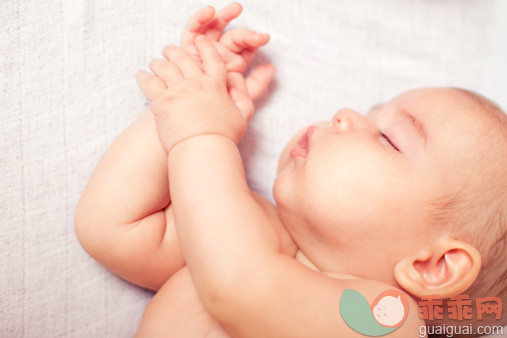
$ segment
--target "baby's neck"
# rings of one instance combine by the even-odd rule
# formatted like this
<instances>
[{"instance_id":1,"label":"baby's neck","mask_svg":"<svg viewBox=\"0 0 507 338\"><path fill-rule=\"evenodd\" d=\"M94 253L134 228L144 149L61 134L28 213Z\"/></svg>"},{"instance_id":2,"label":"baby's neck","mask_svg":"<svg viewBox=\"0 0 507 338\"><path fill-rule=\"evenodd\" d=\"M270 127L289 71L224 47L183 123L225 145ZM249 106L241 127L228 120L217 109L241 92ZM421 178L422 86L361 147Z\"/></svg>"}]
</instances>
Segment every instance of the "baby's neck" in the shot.
<instances>
[{"instance_id":1,"label":"baby's neck","mask_svg":"<svg viewBox=\"0 0 507 338\"><path fill-rule=\"evenodd\" d=\"M313 270L320 271L306 256L303 252L299 249L296 254L296 255L295 259L301 263L302 264L308 267Z\"/></svg>"},{"instance_id":2,"label":"baby's neck","mask_svg":"<svg viewBox=\"0 0 507 338\"><path fill-rule=\"evenodd\" d=\"M307 257L301 250L297 251L295 259L301 263L302 264L313 270L318 271L332 277L340 279L360 279L362 278L356 276L338 273L330 272L323 271L317 268Z\"/></svg>"}]
</instances>

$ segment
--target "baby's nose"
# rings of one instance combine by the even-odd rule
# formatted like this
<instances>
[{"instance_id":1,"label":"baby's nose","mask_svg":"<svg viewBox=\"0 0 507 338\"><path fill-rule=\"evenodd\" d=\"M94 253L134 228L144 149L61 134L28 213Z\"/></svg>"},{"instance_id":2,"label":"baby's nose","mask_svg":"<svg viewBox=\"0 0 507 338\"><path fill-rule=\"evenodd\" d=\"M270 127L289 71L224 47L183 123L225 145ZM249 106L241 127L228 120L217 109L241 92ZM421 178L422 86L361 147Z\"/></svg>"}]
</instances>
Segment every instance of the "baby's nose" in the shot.
<instances>
[{"instance_id":1,"label":"baby's nose","mask_svg":"<svg viewBox=\"0 0 507 338\"><path fill-rule=\"evenodd\" d=\"M362 116L354 110L346 108L344 108L337 111L334 116L332 120L332 129L338 132L343 132L351 130L354 126L354 120Z\"/></svg>"}]
</instances>

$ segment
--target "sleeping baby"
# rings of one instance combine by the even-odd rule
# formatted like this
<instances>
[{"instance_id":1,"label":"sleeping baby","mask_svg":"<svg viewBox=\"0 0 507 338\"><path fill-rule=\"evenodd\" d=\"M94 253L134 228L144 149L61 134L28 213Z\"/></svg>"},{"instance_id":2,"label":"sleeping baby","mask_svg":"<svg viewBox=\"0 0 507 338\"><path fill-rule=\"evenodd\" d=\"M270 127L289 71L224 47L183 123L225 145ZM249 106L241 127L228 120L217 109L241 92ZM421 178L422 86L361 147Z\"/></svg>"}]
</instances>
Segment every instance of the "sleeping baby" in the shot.
<instances>
[{"instance_id":1,"label":"sleeping baby","mask_svg":"<svg viewBox=\"0 0 507 338\"><path fill-rule=\"evenodd\" d=\"M464 294L470 299L492 297L498 305L506 298L505 240L507 201L507 117L496 104L475 93L457 88L427 88L411 90L375 107L365 116L351 109L339 109L329 120L310 125L293 136L281 154L273 192L276 205L249 189L237 144L243 136L253 112L253 102L265 92L275 72L272 64L257 67L246 80L243 74L257 49L267 43L270 36L243 29L222 30L243 10L236 2L216 13L209 5L190 18L182 35L180 47L168 46L162 51L165 58L150 62L151 72L139 71L135 77L151 106L117 138L102 157L83 192L75 212L75 227L79 242L92 257L121 278L157 292L144 311L136 336L197 337L353 337L376 336L409 337L426 336L427 328L439 325L467 325L474 331L479 324L505 325L505 317L467 315L460 321L438 314L425 320L418 302L430 299L444 302Z\"/></svg>"}]
</instances>

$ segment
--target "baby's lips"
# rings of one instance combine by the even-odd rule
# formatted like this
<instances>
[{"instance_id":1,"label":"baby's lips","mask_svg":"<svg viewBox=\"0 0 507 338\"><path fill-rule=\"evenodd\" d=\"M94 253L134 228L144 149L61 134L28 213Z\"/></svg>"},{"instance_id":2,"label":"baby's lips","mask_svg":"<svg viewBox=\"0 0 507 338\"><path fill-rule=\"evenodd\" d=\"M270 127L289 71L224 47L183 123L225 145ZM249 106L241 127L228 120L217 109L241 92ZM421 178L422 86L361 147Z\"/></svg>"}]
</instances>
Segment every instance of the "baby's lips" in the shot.
<instances>
[{"instance_id":1,"label":"baby's lips","mask_svg":"<svg viewBox=\"0 0 507 338\"><path fill-rule=\"evenodd\" d=\"M291 153L290 153L292 157L298 157L296 156L306 157L308 153L309 147L311 140L311 138L317 127L315 126L309 126L306 131L301 137L295 146L291 149Z\"/></svg>"},{"instance_id":2,"label":"baby's lips","mask_svg":"<svg viewBox=\"0 0 507 338\"><path fill-rule=\"evenodd\" d=\"M308 143L307 141L308 148L313 134L318 127L313 125L313 126L308 127L307 132L306 131L308 140Z\"/></svg>"},{"instance_id":3,"label":"baby's lips","mask_svg":"<svg viewBox=\"0 0 507 338\"><path fill-rule=\"evenodd\" d=\"M313 125L309 127L308 127L305 133L302 137L298 143L301 147L303 147L307 152L309 148L311 142L312 136L317 128L319 127Z\"/></svg>"}]
</instances>

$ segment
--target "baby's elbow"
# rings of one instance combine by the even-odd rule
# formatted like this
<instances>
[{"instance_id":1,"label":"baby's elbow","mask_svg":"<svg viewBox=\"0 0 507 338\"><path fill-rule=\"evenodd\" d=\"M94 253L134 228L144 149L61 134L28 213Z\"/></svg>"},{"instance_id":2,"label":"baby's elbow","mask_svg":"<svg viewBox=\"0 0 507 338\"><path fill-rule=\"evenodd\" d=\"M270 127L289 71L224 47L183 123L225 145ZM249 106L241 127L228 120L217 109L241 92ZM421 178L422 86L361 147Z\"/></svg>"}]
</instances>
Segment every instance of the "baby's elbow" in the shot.
<instances>
[{"instance_id":1,"label":"baby's elbow","mask_svg":"<svg viewBox=\"0 0 507 338\"><path fill-rule=\"evenodd\" d=\"M199 295L202 304L205 309L214 317L216 315L221 313L221 308L224 303L222 294L223 290L216 286L211 286L211 284L207 284L204 290L200 290Z\"/></svg>"},{"instance_id":2,"label":"baby's elbow","mask_svg":"<svg viewBox=\"0 0 507 338\"><path fill-rule=\"evenodd\" d=\"M95 251L97 239L95 235L96 232L94 222L89 216L91 214L91 210L80 200L78 203L74 212L74 228L77 239L81 246L90 256L95 257L96 253Z\"/></svg>"},{"instance_id":3,"label":"baby's elbow","mask_svg":"<svg viewBox=\"0 0 507 338\"><path fill-rule=\"evenodd\" d=\"M268 278L263 278L261 274L242 273L232 278L218 278L211 282L207 283L201 295L201 301L207 312L225 328L230 329L234 328L240 322L250 317L252 311L263 304L263 300L268 295L269 283Z\"/></svg>"},{"instance_id":4,"label":"baby's elbow","mask_svg":"<svg viewBox=\"0 0 507 338\"><path fill-rule=\"evenodd\" d=\"M89 228L87 222L86 218L84 215L85 209L78 203L74 212L74 228L77 239L80 244L86 252L90 254Z\"/></svg>"},{"instance_id":5,"label":"baby's elbow","mask_svg":"<svg viewBox=\"0 0 507 338\"><path fill-rule=\"evenodd\" d=\"M237 304L236 302L231 302L232 298L231 297L232 290L227 291L226 287L215 284L215 287L208 284L205 289L200 292L200 299L204 308L213 318L225 328L229 326L232 318L234 318Z\"/></svg>"}]
</instances>

